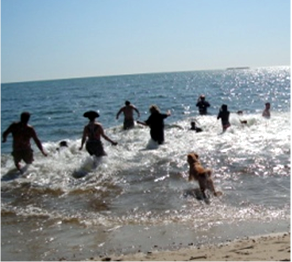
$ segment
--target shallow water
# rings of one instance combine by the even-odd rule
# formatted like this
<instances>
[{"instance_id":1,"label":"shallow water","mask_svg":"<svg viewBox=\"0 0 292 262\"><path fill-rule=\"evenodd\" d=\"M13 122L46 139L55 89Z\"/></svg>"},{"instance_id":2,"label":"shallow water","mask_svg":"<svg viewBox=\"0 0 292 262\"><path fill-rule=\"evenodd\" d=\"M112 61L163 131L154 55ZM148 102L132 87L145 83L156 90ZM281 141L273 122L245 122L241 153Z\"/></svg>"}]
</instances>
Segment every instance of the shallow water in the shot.
<instances>
[{"instance_id":1,"label":"shallow water","mask_svg":"<svg viewBox=\"0 0 292 262\"><path fill-rule=\"evenodd\" d=\"M7 175L8 171L14 168L12 158L9 154L11 142L2 145L1 170L2 260L34 260L83 259L94 256L172 248L210 242L216 242L252 234L288 231L290 224L290 118L289 104L290 98L288 82L290 76L287 69L230 72L225 71L164 74L69 80L15 84L2 87L2 129L10 117L7 101L18 100L13 95L14 90L26 90L22 104L10 113L15 114L31 107L33 114L31 120L37 131L49 156L45 158L35 147L35 161L24 175L14 179ZM79 105L91 100L81 89L89 83L96 83L92 91L98 94L105 85L112 85L116 88L127 85L128 98L134 102L130 94L139 97L139 102L144 101L146 105L134 104L140 109L142 121L148 117L147 108L153 100L162 107L162 111L172 108L172 116L165 120L165 144L158 146L149 139L149 129L138 125L132 130L122 131L121 121L113 120L123 98L112 97L111 90L100 99L111 102L102 104L101 118L108 136L120 144L112 147L107 141L103 141L108 156L98 160L90 157L85 150L79 151L82 128L86 120L76 116L88 108ZM210 196L210 205L185 193L197 187L195 182L187 182L188 173L187 154L193 151L197 152L204 167L212 168L215 187L224 193L220 198ZM197 93L213 94L212 107L208 116L198 116L190 98L180 99L188 95L176 89L188 90L192 82L202 86ZM231 126L223 135L220 122L216 118L216 114L222 102L229 100ZM261 118L262 106L268 92L262 93L272 82L273 94L269 94L273 107L271 120ZM71 103L59 104L56 109L53 90L65 83L62 95L67 95ZM40 105L28 103L25 107L27 91L39 90L43 91L32 94L37 97L52 97ZM200 133L190 132L190 122L195 119L204 131ZM234 108L246 110L240 118L248 121L247 125L241 124ZM58 141L66 139L70 147L57 151ZM247 107L245 100L251 94L256 94L258 98ZM67 116L76 119L67 125L62 125ZM155 83L155 92L148 89L142 89ZM195 90L189 90L190 95Z\"/></svg>"}]
</instances>

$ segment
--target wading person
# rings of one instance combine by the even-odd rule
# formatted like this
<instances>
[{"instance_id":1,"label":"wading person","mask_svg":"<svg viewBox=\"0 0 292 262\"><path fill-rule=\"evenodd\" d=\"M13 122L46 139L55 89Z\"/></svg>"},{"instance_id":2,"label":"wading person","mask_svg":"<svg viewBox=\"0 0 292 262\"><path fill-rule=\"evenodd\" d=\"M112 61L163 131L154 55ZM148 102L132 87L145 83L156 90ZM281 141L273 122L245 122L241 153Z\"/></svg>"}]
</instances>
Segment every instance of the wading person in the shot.
<instances>
[{"instance_id":1,"label":"wading person","mask_svg":"<svg viewBox=\"0 0 292 262\"><path fill-rule=\"evenodd\" d=\"M138 109L128 101L126 101L125 104L125 106L121 108L118 112L116 116L116 119L118 119L120 114L123 113L124 115L124 121L123 126L124 130L126 130L134 127L134 112L135 110L138 115L138 119L140 116L140 114Z\"/></svg>"},{"instance_id":2,"label":"wading person","mask_svg":"<svg viewBox=\"0 0 292 262\"><path fill-rule=\"evenodd\" d=\"M150 115L148 119L145 122L137 121L137 123L150 127L150 135L153 140L159 144L163 144L164 140L164 119L171 115L171 112L169 111L165 114L160 113L160 112L159 108L155 105L151 105L149 111L150 111Z\"/></svg>"},{"instance_id":3,"label":"wading person","mask_svg":"<svg viewBox=\"0 0 292 262\"><path fill-rule=\"evenodd\" d=\"M89 123L84 127L83 133L80 150L84 149L83 148L84 143L86 142L86 148L87 152L91 155L94 155L98 157L107 155L106 154L101 141L101 137L108 141L113 145L117 145L117 142L115 142L108 137L104 132L103 128L101 124L97 122L95 122L95 119L100 116L97 112L93 111L88 111L83 114L83 116L89 119Z\"/></svg>"},{"instance_id":4,"label":"wading person","mask_svg":"<svg viewBox=\"0 0 292 262\"><path fill-rule=\"evenodd\" d=\"M47 153L44 152L41 142L38 137L33 127L28 124L30 117L30 112L23 112L20 117L20 122L15 122L10 125L3 133L2 138L2 142L5 143L7 139L7 137L11 132L13 139L13 150L12 154L16 168L21 171L21 167L20 163L22 159L26 164L31 164L33 161L33 151L30 143L30 139L33 139L35 143L44 156L47 156Z\"/></svg>"}]
</instances>

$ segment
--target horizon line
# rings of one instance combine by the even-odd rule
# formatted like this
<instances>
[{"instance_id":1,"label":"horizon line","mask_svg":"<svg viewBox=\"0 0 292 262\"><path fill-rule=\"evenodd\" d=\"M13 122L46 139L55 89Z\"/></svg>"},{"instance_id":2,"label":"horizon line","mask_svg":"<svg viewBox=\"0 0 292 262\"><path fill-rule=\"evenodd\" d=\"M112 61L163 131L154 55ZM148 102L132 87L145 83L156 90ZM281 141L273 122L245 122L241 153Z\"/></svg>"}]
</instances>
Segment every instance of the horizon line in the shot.
<instances>
[{"instance_id":1,"label":"horizon line","mask_svg":"<svg viewBox=\"0 0 292 262\"><path fill-rule=\"evenodd\" d=\"M238 66L214 69L206 69L192 70L172 71L151 72L137 73L126 73L107 75L86 76L69 77L63 78L42 79L36 80L13 81L9 82L2 82L2 78L1 81L1 85L4 84L13 84L22 83L37 82L58 81L74 79L94 78L105 77L112 77L125 76L144 75L149 74L178 73L188 72L205 71L213 71L228 70L232 69L237 70L246 70L263 68L280 67L290 67L290 65L277 65L273 66L260 66L256 67L244 66Z\"/></svg>"}]
</instances>

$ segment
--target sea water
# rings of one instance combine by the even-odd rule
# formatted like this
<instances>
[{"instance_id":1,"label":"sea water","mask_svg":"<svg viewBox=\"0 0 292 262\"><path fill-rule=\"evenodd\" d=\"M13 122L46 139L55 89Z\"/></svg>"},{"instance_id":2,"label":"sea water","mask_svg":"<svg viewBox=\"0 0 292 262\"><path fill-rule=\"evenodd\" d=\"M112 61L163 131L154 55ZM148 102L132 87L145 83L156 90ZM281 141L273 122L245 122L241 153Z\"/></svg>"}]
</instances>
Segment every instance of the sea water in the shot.
<instances>
[{"instance_id":1,"label":"sea water","mask_svg":"<svg viewBox=\"0 0 292 262\"><path fill-rule=\"evenodd\" d=\"M12 136L8 136L7 143L2 143L1 162L1 236L1 260L80 260L96 256L177 248L223 241L237 237L290 230L290 66L253 69L182 72L102 77L1 84L1 129L2 133L13 121L18 121L21 112L28 110L31 114L30 123L35 129L48 155L44 157L32 141L35 161L24 175L14 178L7 175L14 167L11 151ZM172 115L165 120L165 144L158 146L150 139L149 128L136 124L135 128L127 131L122 130L123 116L116 120L116 114L126 100L131 101L141 112L140 121L146 120L149 115L149 105L154 104L158 105L162 113L171 110ZM108 156L97 159L89 156L85 149L79 151L83 127L89 121L81 115L88 110L97 110L100 114L99 120L104 127L106 135L119 144L115 147L104 139L103 144ZM188 172L187 155L190 151L199 154L203 167L212 169L215 187L224 194L219 197L210 196L209 204L187 193L198 187L197 182L188 182ZM228 104L231 126L224 134L217 115L222 104ZM197 99L203 93L211 105L208 115L200 116L196 107ZM266 119L261 116L265 102L271 102L271 119ZM204 130L200 134L190 130L190 121L195 121ZM66 140L69 147L57 149L61 140ZM244 110L242 117L237 114L237 110ZM241 124L240 120L246 120L248 124Z\"/></svg>"}]
</instances>

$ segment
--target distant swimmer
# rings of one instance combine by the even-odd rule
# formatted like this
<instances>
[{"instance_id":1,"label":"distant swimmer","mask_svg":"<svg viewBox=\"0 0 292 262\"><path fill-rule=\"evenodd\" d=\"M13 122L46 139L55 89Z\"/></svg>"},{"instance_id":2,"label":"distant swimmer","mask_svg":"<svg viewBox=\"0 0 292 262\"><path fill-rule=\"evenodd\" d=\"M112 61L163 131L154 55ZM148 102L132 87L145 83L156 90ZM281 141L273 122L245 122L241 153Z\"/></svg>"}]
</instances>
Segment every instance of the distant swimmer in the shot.
<instances>
[{"instance_id":1,"label":"distant swimmer","mask_svg":"<svg viewBox=\"0 0 292 262\"><path fill-rule=\"evenodd\" d=\"M262 116L268 119L271 117L270 112L270 103L268 102L266 103L265 104L265 108L262 114Z\"/></svg>"},{"instance_id":2,"label":"distant swimmer","mask_svg":"<svg viewBox=\"0 0 292 262\"><path fill-rule=\"evenodd\" d=\"M195 122L193 121L191 122L191 126L190 130L193 130L197 132L198 134L198 132L202 132L203 130L201 128L197 127Z\"/></svg>"},{"instance_id":3,"label":"distant swimmer","mask_svg":"<svg viewBox=\"0 0 292 262\"><path fill-rule=\"evenodd\" d=\"M84 144L86 141L86 148L87 152L91 155L94 155L98 157L107 155L104 150L103 147L101 140L101 136L102 137L113 145L117 145L118 143L112 140L106 135L105 134L103 128L101 124L97 122L95 122L95 118L99 117L98 113L94 111L88 111L83 114L83 116L89 119L89 123L84 127L83 133L80 150L82 150Z\"/></svg>"},{"instance_id":4,"label":"distant swimmer","mask_svg":"<svg viewBox=\"0 0 292 262\"><path fill-rule=\"evenodd\" d=\"M207 113L207 108L210 107L209 101L208 103L205 99L205 95L201 95L198 99L196 106L200 109L199 110L200 115L206 115Z\"/></svg>"},{"instance_id":5,"label":"distant swimmer","mask_svg":"<svg viewBox=\"0 0 292 262\"><path fill-rule=\"evenodd\" d=\"M47 153L44 152L41 142L38 137L33 127L28 124L30 117L30 112L23 112L20 117L20 122L15 122L10 125L3 133L2 138L2 142L5 143L8 135L11 133L13 138L13 150L12 154L16 168L21 171L20 161L23 160L27 164L31 164L34 160L33 155L33 151L31 147L30 140L32 138L37 146L44 156L47 156Z\"/></svg>"},{"instance_id":6,"label":"distant swimmer","mask_svg":"<svg viewBox=\"0 0 292 262\"><path fill-rule=\"evenodd\" d=\"M118 112L116 116L116 119L118 119L120 114L123 112L124 116L124 121L123 126L124 130L126 130L134 127L134 112L135 110L138 115L138 119L140 116L140 114L138 109L128 101L126 101L125 104L125 106L121 108Z\"/></svg>"},{"instance_id":7,"label":"distant swimmer","mask_svg":"<svg viewBox=\"0 0 292 262\"><path fill-rule=\"evenodd\" d=\"M224 104L222 105L217 117L217 120L221 118L221 120L223 131L224 132L226 131L228 127L230 127L229 119L230 111L229 113L227 105Z\"/></svg>"},{"instance_id":8,"label":"distant swimmer","mask_svg":"<svg viewBox=\"0 0 292 262\"><path fill-rule=\"evenodd\" d=\"M163 144L164 142L164 119L171 115L171 112L169 111L168 110L166 114L161 114L159 108L155 105L151 105L149 109L150 113L150 115L148 119L145 122L137 121L137 123L150 127L150 135L153 140L159 144Z\"/></svg>"}]
</instances>

